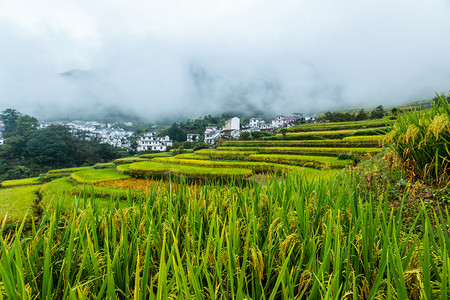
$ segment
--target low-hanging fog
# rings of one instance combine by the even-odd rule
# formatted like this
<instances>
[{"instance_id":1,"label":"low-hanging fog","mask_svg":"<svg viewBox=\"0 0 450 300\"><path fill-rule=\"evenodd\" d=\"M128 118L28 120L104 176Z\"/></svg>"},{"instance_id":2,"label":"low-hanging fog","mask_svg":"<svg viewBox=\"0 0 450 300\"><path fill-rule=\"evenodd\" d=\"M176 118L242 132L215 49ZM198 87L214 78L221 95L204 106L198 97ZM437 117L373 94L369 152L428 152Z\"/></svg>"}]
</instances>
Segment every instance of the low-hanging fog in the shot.
<instances>
[{"instance_id":1,"label":"low-hanging fog","mask_svg":"<svg viewBox=\"0 0 450 300\"><path fill-rule=\"evenodd\" d=\"M0 109L13 108L40 118L55 118L71 116L97 116L119 112L142 117L149 120L177 116L194 117L228 111L261 111L269 113L316 112L341 108L373 107L377 105L392 106L410 101L433 98L435 92L449 91L450 84L450 2L446 0L371 1L359 0L279 0L193 0L189 1L157 0L149 1L89 0L69 1L53 0L31 1L1 0L0 8Z\"/></svg>"}]
</instances>

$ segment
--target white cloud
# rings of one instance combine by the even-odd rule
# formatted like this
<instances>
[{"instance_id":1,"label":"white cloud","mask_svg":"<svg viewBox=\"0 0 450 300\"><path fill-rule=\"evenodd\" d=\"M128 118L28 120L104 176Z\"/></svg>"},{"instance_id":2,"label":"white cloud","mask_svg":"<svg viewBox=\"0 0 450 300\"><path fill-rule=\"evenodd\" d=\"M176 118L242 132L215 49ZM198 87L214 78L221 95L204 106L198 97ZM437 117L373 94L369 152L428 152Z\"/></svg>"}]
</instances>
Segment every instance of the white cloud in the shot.
<instances>
[{"instance_id":1,"label":"white cloud","mask_svg":"<svg viewBox=\"0 0 450 300\"><path fill-rule=\"evenodd\" d=\"M414 1L363 1L349 0L295 1L291 0L277 1L236 0L222 1L122 1L117 0L87 1L15 1L5 0L0 3L0 39L4 41L0 50L0 109L14 107L26 113L43 115L100 110L111 106L153 117L175 114L194 114L213 113L231 108L246 109L250 107L282 113L331 109L339 107L393 105L410 100L432 97L435 91L448 91L450 83L450 30L450 6L446 0ZM86 70L89 77L68 79L57 75L70 70Z\"/></svg>"}]
</instances>

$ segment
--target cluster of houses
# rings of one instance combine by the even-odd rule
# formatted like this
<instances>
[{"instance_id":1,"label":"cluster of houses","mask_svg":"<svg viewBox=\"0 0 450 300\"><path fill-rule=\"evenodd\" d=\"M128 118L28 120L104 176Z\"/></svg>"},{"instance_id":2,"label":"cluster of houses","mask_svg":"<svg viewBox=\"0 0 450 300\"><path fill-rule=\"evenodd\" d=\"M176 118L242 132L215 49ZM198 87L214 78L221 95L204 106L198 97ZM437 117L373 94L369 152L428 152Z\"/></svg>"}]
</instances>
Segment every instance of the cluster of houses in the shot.
<instances>
[{"instance_id":1,"label":"cluster of houses","mask_svg":"<svg viewBox=\"0 0 450 300\"><path fill-rule=\"evenodd\" d=\"M99 138L101 143L105 143L115 147L131 149L131 143L130 139L135 133L116 126L115 128L112 124L101 123L94 121L76 121L66 122L56 121L54 122L40 122L40 128L44 128L53 125L64 125L69 127L72 133L83 132L85 133L87 138ZM166 151L168 147L172 146L172 142L168 135L161 137L157 136L155 132L150 132L142 136L137 138L137 151ZM132 126L132 122L125 122L124 126Z\"/></svg>"},{"instance_id":2,"label":"cluster of houses","mask_svg":"<svg viewBox=\"0 0 450 300\"><path fill-rule=\"evenodd\" d=\"M292 116L286 117L282 116L278 116L269 123L267 123L261 118L251 118L248 125L240 127L240 119L236 117L227 120L225 125L221 130L216 127L206 127L204 134L204 142L210 145L214 145L221 136L227 135L232 138L237 139L240 135L241 132L245 132L264 131L272 132L273 130L286 127L290 127L293 122L298 119L302 118L306 121L315 120L317 116L305 116L299 113ZM188 134L187 140L190 141L192 140L192 134Z\"/></svg>"},{"instance_id":3,"label":"cluster of houses","mask_svg":"<svg viewBox=\"0 0 450 300\"><path fill-rule=\"evenodd\" d=\"M261 118L251 118L248 124L241 127L240 120L237 116L226 121L225 126L221 128L213 127L206 127L204 134L204 142L210 145L214 145L221 136L227 136L235 139L239 138L241 132L268 131L270 132L278 128L289 127L291 123L300 118L304 118L306 121L317 118L315 116L305 116L302 114L294 114L294 116L286 117L282 116L278 116L269 123L267 123ZM69 121L71 122L56 121L50 122L42 121L38 124L41 129L53 125L64 125L69 127L72 133L84 132L87 139L94 138L99 138L101 143L106 143L115 147L131 149L131 143L130 139L134 134L134 132L125 130L116 125L101 123L94 121ZM167 148L172 146L173 142L168 135L164 136L159 136L154 132L149 132L137 138L137 151L167 151ZM201 138L199 134L187 134L187 142L201 142ZM1 135L1 127L0 129L0 145L4 144ZM132 122L126 122L124 126L132 126Z\"/></svg>"},{"instance_id":4,"label":"cluster of houses","mask_svg":"<svg viewBox=\"0 0 450 300\"><path fill-rule=\"evenodd\" d=\"M68 122L56 121L51 122L41 121L39 124L40 128L45 128L51 125L64 125L70 128L72 133L83 132L86 134L87 138L99 138L101 143L105 143L111 145L115 147L124 148L131 148L131 143L129 139L134 133L131 131L127 131L119 127L115 127L111 124L100 123L95 121L72 121ZM123 124L127 126L132 126L132 122L128 122Z\"/></svg>"}]
</instances>

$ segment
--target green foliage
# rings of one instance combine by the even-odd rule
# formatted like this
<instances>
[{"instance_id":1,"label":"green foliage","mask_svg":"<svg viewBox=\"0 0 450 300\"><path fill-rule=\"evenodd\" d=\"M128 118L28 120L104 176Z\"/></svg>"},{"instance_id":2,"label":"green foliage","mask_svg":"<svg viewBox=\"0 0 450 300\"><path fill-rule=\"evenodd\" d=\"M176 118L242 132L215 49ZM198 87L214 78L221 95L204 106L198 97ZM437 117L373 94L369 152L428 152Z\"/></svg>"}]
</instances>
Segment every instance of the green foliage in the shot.
<instances>
[{"instance_id":1,"label":"green foliage","mask_svg":"<svg viewBox=\"0 0 450 300\"><path fill-rule=\"evenodd\" d=\"M207 149L211 147L207 144L203 142L199 142L198 144L197 142L193 149L195 151L203 149Z\"/></svg>"},{"instance_id":2,"label":"green foliage","mask_svg":"<svg viewBox=\"0 0 450 300\"><path fill-rule=\"evenodd\" d=\"M327 112L319 119L324 120L330 122L345 122L358 121L365 120L369 118L369 115L363 110L365 109L361 109L358 113L354 113L354 114L347 112ZM380 119L384 117L385 113L385 112L382 105L378 105L374 110L370 112L370 118L373 119Z\"/></svg>"},{"instance_id":3,"label":"green foliage","mask_svg":"<svg viewBox=\"0 0 450 300\"><path fill-rule=\"evenodd\" d=\"M6 222L17 222L23 220L26 216L28 220L34 217L34 205L37 198L36 192L39 188L39 186L32 185L34 186L23 186L6 188L0 189L0 219L4 219L6 216Z\"/></svg>"},{"instance_id":4,"label":"green foliage","mask_svg":"<svg viewBox=\"0 0 450 300\"><path fill-rule=\"evenodd\" d=\"M384 117L386 113L382 105L378 105L370 114L370 117L373 119L380 119Z\"/></svg>"},{"instance_id":5,"label":"green foliage","mask_svg":"<svg viewBox=\"0 0 450 300\"><path fill-rule=\"evenodd\" d=\"M366 113L364 109L362 109L358 112L359 113L355 115L355 120L358 121L366 120L368 118L368 114Z\"/></svg>"},{"instance_id":6,"label":"green foliage","mask_svg":"<svg viewBox=\"0 0 450 300\"><path fill-rule=\"evenodd\" d=\"M14 109L9 108L1 112L0 116L0 120L4 123L4 137L6 138L10 137L12 133L16 128L16 122L20 115L21 115L20 112Z\"/></svg>"},{"instance_id":7,"label":"green foliage","mask_svg":"<svg viewBox=\"0 0 450 300\"><path fill-rule=\"evenodd\" d=\"M100 182L129 178L129 176L118 172L112 168L105 169L93 169L76 172L72 173L71 177L79 183L92 184Z\"/></svg>"},{"instance_id":8,"label":"green foliage","mask_svg":"<svg viewBox=\"0 0 450 300\"><path fill-rule=\"evenodd\" d=\"M39 123L38 125L38 120L34 117L26 115L20 115L17 119L15 128L12 132L12 135L18 135L22 136L27 137L38 129Z\"/></svg>"},{"instance_id":9,"label":"green foliage","mask_svg":"<svg viewBox=\"0 0 450 300\"><path fill-rule=\"evenodd\" d=\"M251 139L251 135L250 132L243 131L240 133L239 140L249 140Z\"/></svg>"},{"instance_id":10,"label":"green foliage","mask_svg":"<svg viewBox=\"0 0 450 300\"><path fill-rule=\"evenodd\" d=\"M47 166L55 168L64 166L66 164L67 156L68 151L67 146L62 138L54 132L50 130L46 129L42 129L31 134L26 144L26 151L29 158L39 165L43 166Z\"/></svg>"},{"instance_id":11,"label":"green foliage","mask_svg":"<svg viewBox=\"0 0 450 300\"><path fill-rule=\"evenodd\" d=\"M14 121L14 125L9 135L7 134L0 152L0 180L22 178L30 176L35 176L52 168L60 168L72 166L92 165L96 163L110 161L118 157L118 150L107 144L100 144L99 140L87 136L85 132L78 132L74 136L68 127L59 125L57 126L49 126L47 129L37 130L37 120L33 117L18 114Z\"/></svg>"},{"instance_id":12,"label":"green foliage","mask_svg":"<svg viewBox=\"0 0 450 300\"><path fill-rule=\"evenodd\" d=\"M170 128L169 128L161 133L161 135L169 135L172 141L173 140L175 142L181 142L186 141L186 133L182 130L180 128L178 124L177 123L173 123Z\"/></svg>"}]
</instances>

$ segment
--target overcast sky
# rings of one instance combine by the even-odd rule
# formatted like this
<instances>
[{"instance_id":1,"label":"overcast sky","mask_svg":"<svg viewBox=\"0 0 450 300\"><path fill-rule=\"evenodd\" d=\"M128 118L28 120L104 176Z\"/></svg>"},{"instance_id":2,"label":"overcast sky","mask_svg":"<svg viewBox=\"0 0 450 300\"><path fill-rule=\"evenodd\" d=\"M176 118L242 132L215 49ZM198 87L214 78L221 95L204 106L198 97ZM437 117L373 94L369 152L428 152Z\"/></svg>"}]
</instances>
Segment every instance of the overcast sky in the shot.
<instances>
[{"instance_id":1,"label":"overcast sky","mask_svg":"<svg viewBox=\"0 0 450 300\"><path fill-rule=\"evenodd\" d=\"M375 1L355 0L219 0L155 0L142 1L122 0L0 0L0 109L13 108L39 118L102 113L118 109L152 119L174 115L193 117L230 110L261 110L270 113L314 112L345 107L392 106L410 101L432 98L436 93L450 90L450 0L379 0Z\"/></svg>"}]
</instances>

